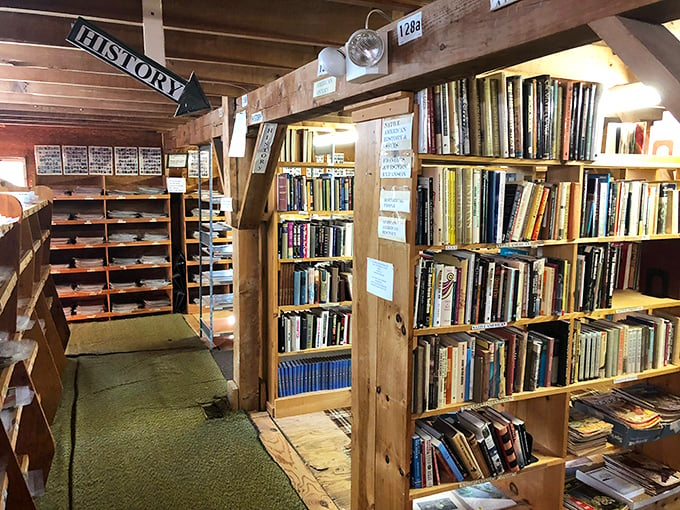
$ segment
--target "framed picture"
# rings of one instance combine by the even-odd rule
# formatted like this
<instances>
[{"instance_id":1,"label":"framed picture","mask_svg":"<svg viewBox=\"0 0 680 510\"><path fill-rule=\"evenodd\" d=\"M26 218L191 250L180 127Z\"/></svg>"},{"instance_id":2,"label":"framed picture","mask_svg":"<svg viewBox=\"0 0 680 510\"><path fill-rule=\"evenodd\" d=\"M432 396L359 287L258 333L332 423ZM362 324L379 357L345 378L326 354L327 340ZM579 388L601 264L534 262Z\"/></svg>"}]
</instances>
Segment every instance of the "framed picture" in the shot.
<instances>
[{"instance_id":1,"label":"framed picture","mask_svg":"<svg viewBox=\"0 0 680 510\"><path fill-rule=\"evenodd\" d=\"M187 168L188 153L171 153L166 155L166 168Z\"/></svg>"},{"instance_id":2,"label":"framed picture","mask_svg":"<svg viewBox=\"0 0 680 510\"><path fill-rule=\"evenodd\" d=\"M162 154L161 148L157 147L139 147L139 175L151 175L158 176L163 175Z\"/></svg>"},{"instance_id":3,"label":"framed picture","mask_svg":"<svg viewBox=\"0 0 680 510\"><path fill-rule=\"evenodd\" d=\"M38 175L62 175L63 173L62 165L61 146L59 145L36 145L34 148L34 152L36 164L36 171Z\"/></svg>"},{"instance_id":4,"label":"framed picture","mask_svg":"<svg viewBox=\"0 0 680 510\"><path fill-rule=\"evenodd\" d=\"M137 147L114 147L115 175L139 175L139 168L138 151Z\"/></svg>"},{"instance_id":5,"label":"framed picture","mask_svg":"<svg viewBox=\"0 0 680 510\"><path fill-rule=\"evenodd\" d=\"M189 150L187 154L187 161L188 177L193 178L198 178L199 174L199 167L198 150Z\"/></svg>"},{"instance_id":6,"label":"framed picture","mask_svg":"<svg viewBox=\"0 0 680 510\"><path fill-rule=\"evenodd\" d=\"M113 175L113 152L112 147L104 146L88 146L89 173L91 175Z\"/></svg>"},{"instance_id":7,"label":"framed picture","mask_svg":"<svg viewBox=\"0 0 680 510\"><path fill-rule=\"evenodd\" d=\"M74 146L64 145L62 148L63 171L64 175L88 175L89 171L88 160L88 150L87 146Z\"/></svg>"}]
</instances>

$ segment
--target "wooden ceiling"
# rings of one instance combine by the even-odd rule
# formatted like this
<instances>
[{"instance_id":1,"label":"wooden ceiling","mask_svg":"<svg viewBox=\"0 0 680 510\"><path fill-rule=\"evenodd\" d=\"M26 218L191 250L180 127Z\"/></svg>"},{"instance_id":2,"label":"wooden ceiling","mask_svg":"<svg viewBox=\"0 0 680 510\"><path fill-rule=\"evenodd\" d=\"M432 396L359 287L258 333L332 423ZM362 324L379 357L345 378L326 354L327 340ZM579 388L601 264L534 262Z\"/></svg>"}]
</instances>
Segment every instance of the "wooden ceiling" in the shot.
<instances>
[{"instance_id":1,"label":"wooden ceiling","mask_svg":"<svg viewBox=\"0 0 680 510\"><path fill-rule=\"evenodd\" d=\"M0 124L21 124L166 130L186 122L187 118L173 119L176 105L159 94L67 42L66 37L76 16L82 16L139 52L144 52L143 19L143 0L3 0L0 9ZM379 8L396 18L427 4L427 0L145 0L162 3L162 12L166 67L185 78L194 71L213 106L221 105L221 96L239 96L279 77L314 59L322 47L342 45L353 31L363 26L366 15L371 8ZM371 16L371 28L377 28L387 22L379 16Z\"/></svg>"}]
</instances>

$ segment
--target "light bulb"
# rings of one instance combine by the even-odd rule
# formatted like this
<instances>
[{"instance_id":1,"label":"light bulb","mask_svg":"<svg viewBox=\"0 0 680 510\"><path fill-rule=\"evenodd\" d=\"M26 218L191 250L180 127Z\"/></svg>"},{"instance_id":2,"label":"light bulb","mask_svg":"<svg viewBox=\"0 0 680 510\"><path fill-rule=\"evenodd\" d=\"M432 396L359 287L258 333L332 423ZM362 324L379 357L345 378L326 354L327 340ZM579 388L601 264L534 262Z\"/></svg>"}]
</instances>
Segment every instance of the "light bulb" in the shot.
<instances>
[{"instance_id":1,"label":"light bulb","mask_svg":"<svg viewBox=\"0 0 680 510\"><path fill-rule=\"evenodd\" d=\"M380 61L384 54L385 48L383 40L376 31L369 29L359 29L351 35L347 45L348 58L356 65L362 67L370 67L374 66Z\"/></svg>"}]
</instances>

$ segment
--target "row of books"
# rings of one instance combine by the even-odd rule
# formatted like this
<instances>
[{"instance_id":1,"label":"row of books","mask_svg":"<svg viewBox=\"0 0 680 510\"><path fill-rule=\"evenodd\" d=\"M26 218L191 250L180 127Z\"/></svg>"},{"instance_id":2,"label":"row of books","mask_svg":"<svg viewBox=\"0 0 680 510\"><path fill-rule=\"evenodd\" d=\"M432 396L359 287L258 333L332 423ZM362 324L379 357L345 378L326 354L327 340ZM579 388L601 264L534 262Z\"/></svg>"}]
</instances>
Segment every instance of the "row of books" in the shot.
<instances>
[{"instance_id":1,"label":"row of books","mask_svg":"<svg viewBox=\"0 0 680 510\"><path fill-rule=\"evenodd\" d=\"M351 308L346 307L329 310L313 310L303 313L288 313L280 315L278 323L278 350L280 353L302 351L309 349L351 344Z\"/></svg>"},{"instance_id":2,"label":"row of books","mask_svg":"<svg viewBox=\"0 0 680 510\"><path fill-rule=\"evenodd\" d=\"M508 179L516 176L503 171L468 167L423 167L422 176L418 177L416 228L416 243L422 245L502 243L543 239L571 239L575 237L576 219L572 216L577 209L572 202L580 195L580 184L571 182L549 183L520 182Z\"/></svg>"},{"instance_id":3,"label":"row of books","mask_svg":"<svg viewBox=\"0 0 680 510\"><path fill-rule=\"evenodd\" d=\"M477 480L506 473L517 472L536 460L532 453L532 440L526 429L524 421L506 412L500 412L490 407L483 407L473 411L463 411L439 416L433 419L421 419L416 421L415 432L411 439L412 446L411 463L411 488L429 487L441 484L466 480Z\"/></svg>"},{"instance_id":4,"label":"row of books","mask_svg":"<svg viewBox=\"0 0 680 510\"><path fill-rule=\"evenodd\" d=\"M347 356L335 356L329 357L283 361L279 363L277 371L278 375L278 397L286 397L302 393L345 388L351 386L351 358Z\"/></svg>"},{"instance_id":5,"label":"row of books","mask_svg":"<svg viewBox=\"0 0 680 510\"><path fill-rule=\"evenodd\" d=\"M531 324L529 331L513 327L496 328L472 333L457 333L419 338L414 356L412 411L417 414L456 403L469 401L484 402L492 398L503 398L516 392L533 391L541 387L567 384L567 356L570 325L566 320L546 323Z\"/></svg>"},{"instance_id":6,"label":"row of books","mask_svg":"<svg viewBox=\"0 0 680 510\"><path fill-rule=\"evenodd\" d=\"M279 305L291 305L298 306L302 305L334 303L351 300L352 267L351 263L339 262L324 262L313 264L286 264L281 266L279 270Z\"/></svg>"},{"instance_id":7,"label":"row of books","mask_svg":"<svg viewBox=\"0 0 680 510\"><path fill-rule=\"evenodd\" d=\"M568 284L570 276L571 265L567 260L532 256L510 252L506 255L488 255L465 250L447 250L439 252L422 251L416 270L415 295L415 328L514 321L523 317L533 318L540 315L560 315L568 309Z\"/></svg>"},{"instance_id":8,"label":"row of books","mask_svg":"<svg viewBox=\"0 0 680 510\"><path fill-rule=\"evenodd\" d=\"M458 80L424 89L416 93L415 100L419 108L419 130L418 149L420 153L468 155L513 158L575 160L592 160L596 151L597 107L603 87L599 84L552 78L546 75L526 78L499 72L485 76Z\"/></svg>"},{"instance_id":9,"label":"row of books","mask_svg":"<svg viewBox=\"0 0 680 510\"><path fill-rule=\"evenodd\" d=\"M679 234L680 198L680 190L675 182L656 183L639 180L615 180L607 173L590 173L586 170L583 192L580 229L581 237L616 236L639 236L661 234Z\"/></svg>"},{"instance_id":10,"label":"row of books","mask_svg":"<svg viewBox=\"0 0 680 510\"><path fill-rule=\"evenodd\" d=\"M315 221L284 221L279 224L278 233L279 258L285 259L296 258L307 258L352 256L353 236L353 222L334 220L325 222Z\"/></svg>"},{"instance_id":11,"label":"row of books","mask_svg":"<svg viewBox=\"0 0 680 510\"><path fill-rule=\"evenodd\" d=\"M326 211L353 211L353 195L354 179L353 170L337 169L306 169L304 174L300 169L287 168L277 175L277 211L298 211L303 212Z\"/></svg>"},{"instance_id":12,"label":"row of books","mask_svg":"<svg viewBox=\"0 0 680 510\"><path fill-rule=\"evenodd\" d=\"M663 367L671 363L680 363L680 331L678 327L680 318L668 312L655 310L653 315L642 313L629 313L625 319L614 321L602 319L588 322L577 321L572 348L571 381L575 382L642 372L646 370Z\"/></svg>"},{"instance_id":13,"label":"row of books","mask_svg":"<svg viewBox=\"0 0 680 510\"><path fill-rule=\"evenodd\" d=\"M314 137L319 135L314 130L306 129L287 129L280 156L280 160L288 162L315 162Z\"/></svg>"}]
</instances>

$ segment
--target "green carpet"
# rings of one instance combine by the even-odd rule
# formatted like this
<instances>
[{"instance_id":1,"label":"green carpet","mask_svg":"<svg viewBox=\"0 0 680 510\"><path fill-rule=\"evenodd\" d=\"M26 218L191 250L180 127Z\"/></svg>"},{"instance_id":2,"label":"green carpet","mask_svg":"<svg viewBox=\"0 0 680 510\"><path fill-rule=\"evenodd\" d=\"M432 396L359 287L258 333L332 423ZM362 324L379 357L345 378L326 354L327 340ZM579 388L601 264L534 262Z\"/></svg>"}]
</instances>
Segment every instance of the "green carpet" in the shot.
<instances>
[{"instance_id":1,"label":"green carpet","mask_svg":"<svg viewBox=\"0 0 680 510\"><path fill-rule=\"evenodd\" d=\"M106 322L88 322L71 324L71 335L66 353L68 356L87 354L100 354L116 352L129 352L143 350L158 350L187 348L204 346L180 314L173 314L125 319Z\"/></svg>"},{"instance_id":2,"label":"green carpet","mask_svg":"<svg viewBox=\"0 0 680 510\"><path fill-rule=\"evenodd\" d=\"M45 495L38 500L40 510L161 509L266 509L301 510L305 507L284 473L263 448L247 415L241 412L227 412L223 418L206 419L201 406L226 393L226 382L207 349L151 351L92 356L85 355L70 360L64 379L64 395L53 427L57 448ZM77 390L75 439L72 466L72 505L69 505L69 461L71 449L71 412L75 386ZM114 327L118 322L104 323Z\"/></svg>"}]
</instances>

